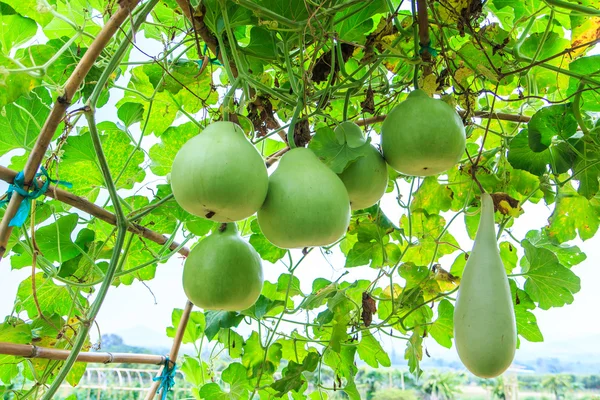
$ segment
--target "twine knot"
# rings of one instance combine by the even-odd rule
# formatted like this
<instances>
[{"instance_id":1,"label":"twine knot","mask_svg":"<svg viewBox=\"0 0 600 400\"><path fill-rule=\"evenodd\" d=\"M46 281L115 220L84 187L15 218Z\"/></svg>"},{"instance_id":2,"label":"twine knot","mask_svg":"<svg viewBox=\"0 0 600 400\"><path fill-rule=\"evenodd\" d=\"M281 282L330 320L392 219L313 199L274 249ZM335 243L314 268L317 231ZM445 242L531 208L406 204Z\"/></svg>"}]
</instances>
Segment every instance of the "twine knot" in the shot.
<instances>
[{"instance_id":1,"label":"twine knot","mask_svg":"<svg viewBox=\"0 0 600 400\"><path fill-rule=\"evenodd\" d=\"M25 222L30 212L31 206L31 201L40 197L48 190L50 183L61 185L69 188L73 187L71 183L63 181L51 179L46 169L42 165L40 168L40 172L36 173L31 185L32 191L25 190L25 177L23 171L19 172L12 183L7 190L4 199L0 201L0 206L8 204L11 199L14 192L18 193L23 199L16 213L9 223L9 226L14 227L21 227ZM40 186L38 179L42 176L46 178Z\"/></svg>"}]
</instances>

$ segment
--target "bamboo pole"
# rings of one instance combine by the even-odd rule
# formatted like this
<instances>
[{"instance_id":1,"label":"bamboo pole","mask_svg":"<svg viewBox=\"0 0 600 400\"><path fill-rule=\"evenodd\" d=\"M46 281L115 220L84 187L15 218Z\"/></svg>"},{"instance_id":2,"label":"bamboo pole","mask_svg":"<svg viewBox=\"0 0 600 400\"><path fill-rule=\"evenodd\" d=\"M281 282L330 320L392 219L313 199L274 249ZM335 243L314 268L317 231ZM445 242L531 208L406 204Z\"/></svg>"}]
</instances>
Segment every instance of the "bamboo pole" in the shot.
<instances>
[{"instance_id":1,"label":"bamboo pole","mask_svg":"<svg viewBox=\"0 0 600 400\"><path fill-rule=\"evenodd\" d=\"M54 186L50 185L45 195L72 206L112 225L116 225L116 216L112 213L88 201L82 197L73 194L67 191ZM135 223L129 223L128 227L128 231L161 245L165 244L170 239L166 236L162 235L143 226ZM5 167L0 166L0 179L8 183L12 183L17 174L17 172ZM178 253L186 257L189 253L189 249L185 247L179 249ZM180 246L178 242L174 242L169 247L172 251Z\"/></svg>"},{"instance_id":2,"label":"bamboo pole","mask_svg":"<svg viewBox=\"0 0 600 400\"><path fill-rule=\"evenodd\" d=\"M124 21L130 17L132 9L138 4L140 0L119 0L119 8L105 24L85 53L64 86L63 92L57 99L48 117L45 122L24 168L25 186L28 189L37 172L59 124L62 120L71 101L86 76L105 47L119 29ZM0 261L3 257L12 229L8 224L15 215L24 198L15 192L12 196L5 213L0 223Z\"/></svg>"},{"instance_id":3,"label":"bamboo pole","mask_svg":"<svg viewBox=\"0 0 600 400\"><path fill-rule=\"evenodd\" d=\"M106 364L115 363L129 363L159 365L164 364L166 357L161 355L122 353L98 352L81 352L77 357L76 362L102 363ZM0 342L0 354L24 357L27 358L34 358L65 361L71 352L70 351L29 345Z\"/></svg>"},{"instance_id":4,"label":"bamboo pole","mask_svg":"<svg viewBox=\"0 0 600 400\"><path fill-rule=\"evenodd\" d=\"M169 359L172 363L176 363L176 362L181 344L189 319L193 306L193 304L188 300L183 312L174 338L172 347L169 355ZM158 380L154 381L148 393L145 398L145 400L153 400L157 392L161 382ZM164 366L158 371L157 376L161 376Z\"/></svg>"},{"instance_id":5,"label":"bamboo pole","mask_svg":"<svg viewBox=\"0 0 600 400\"><path fill-rule=\"evenodd\" d=\"M493 113L481 111L475 111L473 116L477 118L487 119L489 118L513 122L526 123L530 121L531 117L523 115L502 113ZM363 126L381 122L383 122L387 116L386 114L373 117L362 119L355 122L359 126ZM464 111L458 111L459 115L464 117L467 113Z\"/></svg>"}]
</instances>

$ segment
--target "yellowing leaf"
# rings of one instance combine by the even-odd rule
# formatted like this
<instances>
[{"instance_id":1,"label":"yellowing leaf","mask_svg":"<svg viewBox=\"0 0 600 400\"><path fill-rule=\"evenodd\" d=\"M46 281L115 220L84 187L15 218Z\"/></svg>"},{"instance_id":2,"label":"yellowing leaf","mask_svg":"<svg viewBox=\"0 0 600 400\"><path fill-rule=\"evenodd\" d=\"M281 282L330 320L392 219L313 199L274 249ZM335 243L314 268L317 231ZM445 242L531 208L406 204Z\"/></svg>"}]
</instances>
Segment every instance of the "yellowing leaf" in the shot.
<instances>
[{"instance_id":1,"label":"yellowing leaf","mask_svg":"<svg viewBox=\"0 0 600 400\"><path fill-rule=\"evenodd\" d=\"M438 86L437 79L435 75L431 74L425 77L422 82L420 88L424 91L430 96L431 96L435 93Z\"/></svg>"}]
</instances>

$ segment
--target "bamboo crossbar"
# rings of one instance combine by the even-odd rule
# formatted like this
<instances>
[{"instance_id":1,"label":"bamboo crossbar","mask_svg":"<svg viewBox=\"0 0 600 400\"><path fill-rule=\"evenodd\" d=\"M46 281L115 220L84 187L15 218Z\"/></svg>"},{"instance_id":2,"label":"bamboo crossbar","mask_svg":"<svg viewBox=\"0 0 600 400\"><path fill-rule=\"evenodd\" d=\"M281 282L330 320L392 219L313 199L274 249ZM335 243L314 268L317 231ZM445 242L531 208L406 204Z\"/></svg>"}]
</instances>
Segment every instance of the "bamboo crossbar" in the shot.
<instances>
[{"instance_id":1,"label":"bamboo crossbar","mask_svg":"<svg viewBox=\"0 0 600 400\"><path fill-rule=\"evenodd\" d=\"M101 363L107 364L114 363L131 363L142 364L161 365L165 363L166 357L161 355L122 353L98 352L80 352L76 360L78 362ZM35 358L53 360L66 360L70 353L69 350L54 349L32 345L17 344L4 342L0 342L0 354L24 357L27 358Z\"/></svg>"},{"instance_id":2,"label":"bamboo crossbar","mask_svg":"<svg viewBox=\"0 0 600 400\"><path fill-rule=\"evenodd\" d=\"M82 197L73 194L57 187L50 185L45 195L72 206L112 225L116 225L116 216L112 213L88 201ZM161 245L165 244L169 239L165 236L135 223L130 223L128 229L131 232ZM18 172L5 167L0 166L0 179L8 183L12 183ZM178 253L186 257L189 253L189 249L185 247L178 250ZM179 243L174 242L168 247L172 250L179 248Z\"/></svg>"},{"instance_id":3,"label":"bamboo crossbar","mask_svg":"<svg viewBox=\"0 0 600 400\"><path fill-rule=\"evenodd\" d=\"M475 111L473 116L477 118L489 118L507 121L515 122L526 123L530 121L531 117L523 115L502 113L492 113L485 111ZM363 126L372 124L384 121L387 115L378 115L378 116L362 119L355 122L359 126ZM466 115L464 111L457 112L462 116Z\"/></svg>"}]
</instances>

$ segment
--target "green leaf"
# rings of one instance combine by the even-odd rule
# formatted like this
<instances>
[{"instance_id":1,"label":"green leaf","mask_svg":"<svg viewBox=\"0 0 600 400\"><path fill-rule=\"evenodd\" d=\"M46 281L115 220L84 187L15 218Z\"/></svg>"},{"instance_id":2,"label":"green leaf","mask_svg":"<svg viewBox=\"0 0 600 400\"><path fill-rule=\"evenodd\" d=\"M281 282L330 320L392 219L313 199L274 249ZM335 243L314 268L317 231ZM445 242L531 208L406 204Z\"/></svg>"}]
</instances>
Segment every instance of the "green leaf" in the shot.
<instances>
[{"instance_id":1,"label":"green leaf","mask_svg":"<svg viewBox=\"0 0 600 400\"><path fill-rule=\"evenodd\" d=\"M188 322L186 326L182 341L182 343L194 343L202 337L204 333L206 323L205 322L205 316L202 312L196 311L191 311ZM173 326L167 327L166 332L168 337L174 338L184 310L176 308L172 312L172 322Z\"/></svg>"},{"instance_id":2,"label":"green leaf","mask_svg":"<svg viewBox=\"0 0 600 400\"><path fill-rule=\"evenodd\" d=\"M562 31L560 35L555 32L550 32L543 43L541 43L545 33L542 32L538 33L534 33L527 36L520 50L522 54L528 57L534 57L539 46L541 47L537 60L541 60L550 57L560 52L566 48L570 47L569 41L563 38Z\"/></svg>"},{"instance_id":3,"label":"green leaf","mask_svg":"<svg viewBox=\"0 0 600 400\"><path fill-rule=\"evenodd\" d=\"M253 219L251 223L251 229L253 233L250 238L249 242L259 254L263 260L267 261L271 263L275 263L282 258L287 254L287 250L278 247L270 243L262 233L256 219Z\"/></svg>"},{"instance_id":4,"label":"green leaf","mask_svg":"<svg viewBox=\"0 0 600 400\"><path fill-rule=\"evenodd\" d=\"M384 367L391 367L391 362L389 357L379 342L372 334L369 330L363 331L361 339L357 347L358 354L360 358L373 368L379 368L380 365Z\"/></svg>"},{"instance_id":5,"label":"green leaf","mask_svg":"<svg viewBox=\"0 0 600 400\"><path fill-rule=\"evenodd\" d=\"M278 279L277 286L277 291L286 294L289 286L289 297L296 296L303 296L303 293L300 287L300 281L297 276L292 276L289 274L281 274Z\"/></svg>"},{"instance_id":6,"label":"green leaf","mask_svg":"<svg viewBox=\"0 0 600 400\"><path fill-rule=\"evenodd\" d=\"M185 376L185 380L193 385L197 386L201 386L204 381L209 377L209 366L204 362L202 362L196 358L188 355L183 355L183 361L179 369Z\"/></svg>"},{"instance_id":7,"label":"green leaf","mask_svg":"<svg viewBox=\"0 0 600 400\"><path fill-rule=\"evenodd\" d=\"M525 252L529 265L523 272L527 277L525 284L525 290L533 300L539 303L539 307L543 309L548 309L552 307L561 307L566 304L571 304L573 300L573 294L580 290L580 279L569 269L560 264L556 255L547 249L536 247L526 239L521 242Z\"/></svg>"},{"instance_id":8,"label":"green leaf","mask_svg":"<svg viewBox=\"0 0 600 400\"><path fill-rule=\"evenodd\" d=\"M358 147L354 147L347 143L345 138L338 135L329 127L318 128L316 133L309 144L309 148L327 165L336 173L339 174L343 172L347 165L365 155L365 152L370 144L368 141Z\"/></svg>"},{"instance_id":9,"label":"green leaf","mask_svg":"<svg viewBox=\"0 0 600 400\"><path fill-rule=\"evenodd\" d=\"M549 148L554 138L557 136L561 139L566 140L576 133L578 125L573 112L571 103L565 103L567 104L553 105L543 108L534 114L528 124L528 133L529 147L535 152L541 152Z\"/></svg>"},{"instance_id":10,"label":"green leaf","mask_svg":"<svg viewBox=\"0 0 600 400\"><path fill-rule=\"evenodd\" d=\"M592 56L583 57L576 59L569 64L569 70L584 76L589 76L596 74L600 71L600 55L590 55ZM581 93L581 107L583 110L596 112L600 111L600 94L593 90L589 90ZM566 91L567 96L571 96L578 91L580 80L577 78L572 77L569 81L569 86L567 92Z\"/></svg>"},{"instance_id":11,"label":"green leaf","mask_svg":"<svg viewBox=\"0 0 600 400\"><path fill-rule=\"evenodd\" d=\"M168 128L173 124L177 114L178 108L174 101L172 93L168 91L157 91L155 94L155 89L148 77L145 73L142 66L131 69L131 78L128 85L129 88L147 97L153 97L152 110L147 118L146 127L144 134L147 135L153 133L158 137ZM117 103L117 107L126 102L133 102L145 105L148 104L146 98L140 96L134 92L127 91L123 99Z\"/></svg>"},{"instance_id":12,"label":"green leaf","mask_svg":"<svg viewBox=\"0 0 600 400\"><path fill-rule=\"evenodd\" d=\"M509 242L501 242L499 246L500 255L504 265L505 270L507 274L511 274L517 264L518 258L517 249Z\"/></svg>"},{"instance_id":13,"label":"green leaf","mask_svg":"<svg viewBox=\"0 0 600 400\"><path fill-rule=\"evenodd\" d=\"M80 251L77 245L72 241L71 236L76 227L79 218L78 214L69 214L60 218L55 222L36 230L36 242L41 253L44 257L50 261L56 261L61 263L72 259L79 255ZM14 270L27 266L31 266L32 260L31 256L23 251L19 256L15 255L11 256L11 264ZM12 249L15 251L22 249L20 245Z\"/></svg>"},{"instance_id":14,"label":"green leaf","mask_svg":"<svg viewBox=\"0 0 600 400\"><path fill-rule=\"evenodd\" d=\"M550 146L550 147L540 152L536 152L531 149L529 143L529 135L527 130L525 128L511 140L507 158L510 164L515 168L525 170L535 175L540 176L547 172L547 166L550 165L554 173L558 174L566 172L572 167L575 155L569 146L565 142Z\"/></svg>"},{"instance_id":15,"label":"green leaf","mask_svg":"<svg viewBox=\"0 0 600 400\"><path fill-rule=\"evenodd\" d=\"M250 30L250 40L249 45L241 49L243 52L253 54L251 55L257 56L263 59L275 59L278 53L276 46L276 36L273 32L258 26L253 26Z\"/></svg>"},{"instance_id":16,"label":"green leaf","mask_svg":"<svg viewBox=\"0 0 600 400\"><path fill-rule=\"evenodd\" d=\"M282 359L293 360L297 363L302 363L304 359L308 354L305 343L307 339L299 334L295 329L290 335L291 339L283 338L277 340L276 343L280 344L282 353Z\"/></svg>"},{"instance_id":17,"label":"green leaf","mask_svg":"<svg viewBox=\"0 0 600 400\"><path fill-rule=\"evenodd\" d=\"M590 200L596 195L600 189L599 179L600 173L600 162L596 148L584 142L582 152L584 157L579 158L575 164L573 170L573 175L579 183L577 191L580 194Z\"/></svg>"},{"instance_id":18,"label":"green leaf","mask_svg":"<svg viewBox=\"0 0 600 400\"><path fill-rule=\"evenodd\" d=\"M71 24L75 24L76 27L82 27L84 31L94 37L99 33L100 28L95 22L92 13L94 11L87 0L72 0L68 2L56 1L55 11L66 17L66 20L54 17L43 29L44 34L50 39L65 37L72 37L75 33L76 28Z\"/></svg>"},{"instance_id":19,"label":"green leaf","mask_svg":"<svg viewBox=\"0 0 600 400\"><path fill-rule=\"evenodd\" d=\"M270 386L278 392L276 397L281 397L292 390L298 392L300 388L305 384L306 380L303 374L305 372L314 372L318 365L320 358L319 354L315 352L310 352L300 365L293 361L289 361L288 366L282 370L282 378L273 382Z\"/></svg>"},{"instance_id":20,"label":"green leaf","mask_svg":"<svg viewBox=\"0 0 600 400\"><path fill-rule=\"evenodd\" d=\"M409 248L403 257L403 261L412 262L418 265L427 265L438 260L441 256L455 252L458 248L458 244L454 237L448 232L442 233L447 221L441 216L436 214L429 215L422 211L416 211L412 213L412 223L410 227L408 218L405 214L401 217L400 226L407 233L412 227L412 235L417 239L417 243Z\"/></svg>"},{"instance_id":21,"label":"green leaf","mask_svg":"<svg viewBox=\"0 0 600 400\"><path fill-rule=\"evenodd\" d=\"M206 322L204 333L209 341L213 339L217 334L221 328L229 328L238 326L243 319L243 315L235 312L219 311L206 311L205 314L205 324Z\"/></svg>"},{"instance_id":22,"label":"green leaf","mask_svg":"<svg viewBox=\"0 0 600 400\"><path fill-rule=\"evenodd\" d=\"M24 149L30 152L50 111L51 99L48 92L45 88L37 88L18 98L14 104L7 104L0 116L0 155L5 154L11 150L16 149ZM61 129L61 126L59 126L58 133Z\"/></svg>"},{"instance_id":23,"label":"green leaf","mask_svg":"<svg viewBox=\"0 0 600 400\"><path fill-rule=\"evenodd\" d=\"M439 303L437 311L439 316L436 320L428 329L429 334L441 345L447 348L452 348L453 328L453 321L454 307L450 301L444 299Z\"/></svg>"},{"instance_id":24,"label":"green leaf","mask_svg":"<svg viewBox=\"0 0 600 400\"><path fill-rule=\"evenodd\" d=\"M118 109L117 114L118 118L128 127L138 122L142 121L144 114L144 106L138 103L126 102L121 105Z\"/></svg>"},{"instance_id":25,"label":"green leaf","mask_svg":"<svg viewBox=\"0 0 600 400\"><path fill-rule=\"evenodd\" d=\"M42 272L35 274L35 282L37 298L37 303L45 315L57 314L61 316L65 316L72 312L72 305L74 300L68 288L64 286L58 286L49 278L45 278ZM34 299L32 289L32 281L31 276L20 283L17 293L17 298L19 302L16 309L26 311L28 316L32 319L39 315ZM75 293L77 300L83 305L87 304L87 300L79 294Z\"/></svg>"},{"instance_id":26,"label":"green leaf","mask_svg":"<svg viewBox=\"0 0 600 400\"><path fill-rule=\"evenodd\" d=\"M170 127L161 135L159 143L151 147L149 153L152 163L149 167L153 173L160 176L164 176L170 173L172 164L175 157L180 148L190 139L200 133L198 126L191 122L174 127Z\"/></svg>"},{"instance_id":27,"label":"green leaf","mask_svg":"<svg viewBox=\"0 0 600 400\"><path fill-rule=\"evenodd\" d=\"M65 379L72 387L76 387L82 378L86 371L87 363L77 362L79 363L75 363L67 375Z\"/></svg>"},{"instance_id":28,"label":"green leaf","mask_svg":"<svg viewBox=\"0 0 600 400\"><path fill-rule=\"evenodd\" d=\"M261 343L257 332L253 331L249 338L245 342L243 347L244 351L242 358L242 363L249 372L249 376L256 377L261 373L265 383L269 383L273 379L272 375L277 369L281 361L282 355L281 345L277 343L273 343L266 352Z\"/></svg>"},{"instance_id":29,"label":"green leaf","mask_svg":"<svg viewBox=\"0 0 600 400\"><path fill-rule=\"evenodd\" d=\"M64 152L61 163L60 178L74 184L71 190L74 194L83 195L94 201L100 187L106 186L99 166L97 162L96 155L89 131L80 136L69 136L63 147ZM110 171L117 188L132 189L135 182L142 182L146 174L140 166L144 160L144 154L142 150L136 149L127 133L121 130L113 122L101 122L97 127L101 135L101 140L105 156L108 161Z\"/></svg>"},{"instance_id":30,"label":"green leaf","mask_svg":"<svg viewBox=\"0 0 600 400\"><path fill-rule=\"evenodd\" d=\"M412 374L418 378L423 372L420 367L420 362L423 356L422 338L415 330L407 342L407 345L404 358L408 361L409 370Z\"/></svg>"},{"instance_id":31,"label":"green leaf","mask_svg":"<svg viewBox=\"0 0 600 400\"><path fill-rule=\"evenodd\" d=\"M543 336L537 324L536 318L534 314L522 307L516 305L515 311L517 330L518 334L522 336L525 339L531 342L543 342Z\"/></svg>"},{"instance_id":32,"label":"green leaf","mask_svg":"<svg viewBox=\"0 0 600 400\"><path fill-rule=\"evenodd\" d=\"M549 219L550 224L548 230L548 236L559 243L563 243L573 239L578 235L584 241L593 237L596 233L600 225L600 200L594 198L589 200L582 196L580 196L570 187L565 186L559 190L555 208Z\"/></svg>"},{"instance_id":33,"label":"green leaf","mask_svg":"<svg viewBox=\"0 0 600 400\"><path fill-rule=\"evenodd\" d=\"M324 351L323 358L323 362L334 371L335 376L346 380L346 384L342 389L348 396L351 400L360 400L361 398L354 382L354 378L358 370L354 362L357 346L343 346L340 353L328 348Z\"/></svg>"},{"instance_id":34,"label":"green leaf","mask_svg":"<svg viewBox=\"0 0 600 400\"><path fill-rule=\"evenodd\" d=\"M200 390L200 395L202 399L219 400L232 400L247 399L249 392L252 388L252 387L246 376L247 372L243 365L239 363L231 363L222 373L221 378L225 383L229 384L229 391L223 391L219 385L215 383L210 383L203 386Z\"/></svg>"},{"instance_id":35,"label":"green leaf","mask_svg":"<svg viewBox=\"0 0 600 400\"><path fill-rule=\"evenodd\" d=\"M243 346L244 342L243 337L232 329L220 329L218 336L218 340L228 352L231 358L241 358L243 351Z\"/></svg>"},{"instance_id":36,"label":"green leaf","mask_svg":"<svg viewBox=\"0 0 600 400\"><path fill-rule=\"evenodd\" d=\"M550 237L547 229L542 229L541 231L535 230L528 231L525 237L532 244L537 247L543 247L553 252L557 257L560 263L568 268L569 268L582 262L588 257L580 250L578 246L570 246L566 244L558 242Z\"/></svg>"},{"instance_id":37,"label":"green leaf","mask_svg":"<svg viewBox=\"0 0 600 400\"><path fill-rule=\"evenodd\" d=\"M351 7L346 8L341 12L337 14L335 18L343 21L335 26L337 32L340 38L346 41L353 42L364 43L365 36L373 27L373 21L372 17L376 14L387 10L385 2L381 0L369 1L367 7L364 3L359 3Z\"/></svg>"},{"instance_id":38,"label":"green leaf","mask_svg":"<svg viewBox=\"0 0 600 400\"><path fill-rule=\"evenodd\" d=\"M31 343L32 337L31 325L27 324L20 320L14 319L7 317L5 321L0 326L0 342L7 342L17 344L27 344Z\"/></svg>"},{"instance_id":39,"label":"green leaf","mask_svg":"<svg viewBox=\"0 0 600 400\"><path fill-rule=\"evenodd\" d=\"M36 33L37 29L37 25L35 21L29 18L26 18L18 14L12 14L8 15L3 12L0 12L0 48L4 54L10 54L11 49L25 42L33 37Z\"/></svg>"},{"instance_id":40,"label":"green leaf","mask_svg":"<svg viewBox=\"0 0 600 400\"><path fill-rule=\"evenodd\" d=\"M10 5L15 11L25 17L29 17L39 23L42 27L44 26L53 19L53 17L49 10L44 7L38 7L38 4L36 0L4 0L3 3Z\"/></svg>"},{"instance_id":41,"label":"green leaf","mask_svg":"<svg viewBox=\"0 0 600 400\"><path fill-rule=\"evenodd\" d=\"M411 210L423 209L428 214L439 214L440 211L447 211L451 208L453 196L453 193L449 186L439 184L436 176L431 176L426 178L425 178L411 201Z\"/></svg>"}]
</instances>

